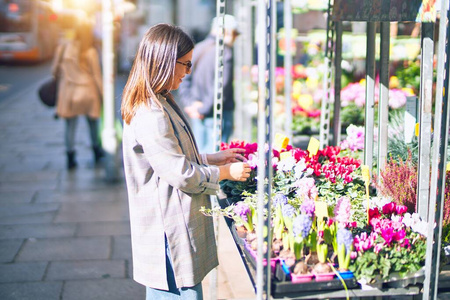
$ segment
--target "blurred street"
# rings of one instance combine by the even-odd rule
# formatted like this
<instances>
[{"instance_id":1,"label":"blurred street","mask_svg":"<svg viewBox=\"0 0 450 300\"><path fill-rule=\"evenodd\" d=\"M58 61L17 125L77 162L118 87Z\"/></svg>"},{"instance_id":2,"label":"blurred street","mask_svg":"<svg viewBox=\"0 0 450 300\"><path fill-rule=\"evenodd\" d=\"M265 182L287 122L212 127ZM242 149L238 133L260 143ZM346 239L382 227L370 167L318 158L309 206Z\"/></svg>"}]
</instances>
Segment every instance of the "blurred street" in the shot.
<instances>
[{"instance_id":1,"label":"blurred street","mask_svg":"<svg viewBox=\"0 0 450 300\"><path fill-rule=\"evenodd\" d=\"M37 89L49 76L50 62L30 66L0 65L0 300L19 299L47 300L54 299L145 299L145 288L132 280L131 248L127 197L122 169L117 183L111 183L106 180L103 166L94 166L86 122L83 118L79 120L76 141L78 168L67 172L63 138L64 122L53 117L53 109L44 106L37 97ZM251 284L225 222L220 221L218 286L217 299L250 299L255 297ZM118 75L116 79L116 110L119 117L121 94L127 75ZM209 300L209 276L204 280L204 297Z\"/></svg>"}]
</instances>

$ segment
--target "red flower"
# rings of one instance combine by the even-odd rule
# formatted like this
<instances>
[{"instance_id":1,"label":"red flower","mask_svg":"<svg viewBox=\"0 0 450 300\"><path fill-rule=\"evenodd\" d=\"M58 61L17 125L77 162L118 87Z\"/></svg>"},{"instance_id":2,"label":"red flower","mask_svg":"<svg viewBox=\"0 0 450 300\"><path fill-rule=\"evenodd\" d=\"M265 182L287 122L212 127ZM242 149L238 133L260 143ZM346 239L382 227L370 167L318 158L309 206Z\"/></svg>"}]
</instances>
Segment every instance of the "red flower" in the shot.
<instances>
[{"instance_id":1,"label":"red flower","mask_svg":"<svg viewBox=\"0 0 450 300\"><path fill-rule=\"evenodd\" d=\"M392 202L385 204L382 208L382 210L383 214L388 215L390 215L394 213L396 209L396 204L393 202Z\"/></svg>"},{"instance_id":2,"label":"red flower","mask_svg":"<svg viewBox=\"0 0 450 300\"><path fill-rule=\"evenodd\" d=\"M377 207L373 208L375 209L369 209L369 221L370 223L372 219L379 219L381 215Z\"/></svg>"}]
</instances>

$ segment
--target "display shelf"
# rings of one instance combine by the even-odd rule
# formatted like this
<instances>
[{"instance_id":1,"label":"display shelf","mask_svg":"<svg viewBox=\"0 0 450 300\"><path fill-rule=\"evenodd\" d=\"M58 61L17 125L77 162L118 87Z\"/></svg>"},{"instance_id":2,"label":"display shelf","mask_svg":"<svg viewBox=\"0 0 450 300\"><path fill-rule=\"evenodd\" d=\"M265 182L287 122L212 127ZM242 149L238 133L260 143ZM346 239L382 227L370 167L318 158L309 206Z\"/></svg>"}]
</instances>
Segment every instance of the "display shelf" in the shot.
<instances>
[{"instance_id":1,"label":"display shelf","mask_svg":"<svg viewBox=\"0 0 450 300\"><path fill-rule=\"evenodd\" d=\"M384 282L377 287L371 286L363 286L357 282L354 278L348 279L344 279L347 289L346 291L341 281L337 278L330 280L321 282L313 280L308 282L294 283L280 275L280 264L276 263L271 282L271 296L275 299L283 298L298 299L311 299L312 296L315 299L323 299L353 297L363 298L367 297L390 296L402 295L405 296L415 296L421 293L423 278L420 276L413 276L416 280L409 278ZM252 284L256 291L255 279L256 277L256 261L254 256L246 246L245 240L238 235L235 224L233 220L225 217L225 221L229 229ZM220 207L224 208L232 204L228 199L221 199L219 202Z\"/></svg>"}]
</instances>

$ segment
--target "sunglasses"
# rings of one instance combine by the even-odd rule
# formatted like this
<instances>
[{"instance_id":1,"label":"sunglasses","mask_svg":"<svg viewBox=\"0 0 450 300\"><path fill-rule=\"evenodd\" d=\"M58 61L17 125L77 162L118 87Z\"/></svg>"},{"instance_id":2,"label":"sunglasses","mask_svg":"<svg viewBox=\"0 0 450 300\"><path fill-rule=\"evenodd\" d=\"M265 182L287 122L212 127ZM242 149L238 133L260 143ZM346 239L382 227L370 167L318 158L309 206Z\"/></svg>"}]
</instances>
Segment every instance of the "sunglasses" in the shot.
<instances>
[{"instance_id":1,"label":"sunglasses","mask_svg":"<svg viewBox=\"0 0 450 300\"><path fill-rule=\"evenodd\" d=\"M178 63L182 65L186 66L188 72L192 67L192 63L189 61L185 63L178 61L175 62Z\"/></svg>"}]
</instances>

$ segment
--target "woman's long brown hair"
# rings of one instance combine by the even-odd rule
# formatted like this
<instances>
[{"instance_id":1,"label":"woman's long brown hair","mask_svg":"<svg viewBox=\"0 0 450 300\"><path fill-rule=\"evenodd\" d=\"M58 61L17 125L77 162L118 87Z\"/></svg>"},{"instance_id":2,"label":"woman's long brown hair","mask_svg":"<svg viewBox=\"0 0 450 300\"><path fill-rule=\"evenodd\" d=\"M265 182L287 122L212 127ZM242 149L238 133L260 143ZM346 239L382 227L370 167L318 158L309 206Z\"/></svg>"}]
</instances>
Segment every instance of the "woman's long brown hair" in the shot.
<instances>
[{"instance_id":1,"label":"woman's long brown hair","mask_svg":"<svg viewBox=\"0 0 450 300\"><path fill-rule=\"evenodd\" d=\"M194 48L194 43L191 37L188 35L179 27L167 24L158 24L151 27L146 33L141 41L127 82L124 89L121 107L122 118L128 125L134 116L138 107L142 104L148 105L150 100L161 106L156 96L157 94L168 93L173 82L176 60L185 55Z\"/></svg>"}]
</instances>

